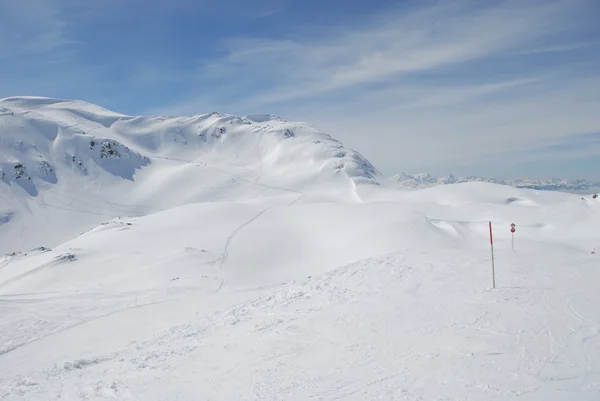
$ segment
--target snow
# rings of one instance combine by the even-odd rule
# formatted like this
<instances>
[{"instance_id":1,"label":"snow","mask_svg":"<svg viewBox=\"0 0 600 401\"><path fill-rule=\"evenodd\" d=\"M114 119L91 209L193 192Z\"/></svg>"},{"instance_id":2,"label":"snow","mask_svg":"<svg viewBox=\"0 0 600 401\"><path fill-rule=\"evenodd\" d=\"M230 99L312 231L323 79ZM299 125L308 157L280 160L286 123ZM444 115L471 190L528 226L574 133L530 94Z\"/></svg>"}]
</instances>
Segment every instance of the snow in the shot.
<instances>
[{"instance_id":1,"label":"snow","mask_svg":"<svg viewBox=\"0 0 600 401\"><path fill-rule=\"evenodd\" d=\"M0 183L0 285L0 398L8 400L277 400L281 399L416 400L565 400L596 400L600 391L600 259L590 251L599 246L600 200L565 193L539 192L477 181L415 190L392 185L364 158L314 127L269 116L236 117L214 113L189 117L128 117L92 105L36 98L10 98L0 102L10 112L0 116L0 164L5 176ZM488 222L494 226L497 288L492 290ZM514 221L517 229L513 251L509 229Z\"/></svg>"},{"instance_id":2,"label":"snow","mask_svg":"<svg viewBox=\"0 0 600 401\"><path fill-rule=\"evenodd\" d=\"M411 188L426 188L437 185L445 185L468 182L487 182L510 186L537 190L560 191L587 194L597 191L600 187L600 182L593 182L582 179L558 178L554 178L546 180L536 180L524 178L502 179L498 179L472 176L456 177L451 174L446 177L438 178L427 173L411 174L401 173L388 178L393 185L398 185Z\"/></svg>"}]
</instances>

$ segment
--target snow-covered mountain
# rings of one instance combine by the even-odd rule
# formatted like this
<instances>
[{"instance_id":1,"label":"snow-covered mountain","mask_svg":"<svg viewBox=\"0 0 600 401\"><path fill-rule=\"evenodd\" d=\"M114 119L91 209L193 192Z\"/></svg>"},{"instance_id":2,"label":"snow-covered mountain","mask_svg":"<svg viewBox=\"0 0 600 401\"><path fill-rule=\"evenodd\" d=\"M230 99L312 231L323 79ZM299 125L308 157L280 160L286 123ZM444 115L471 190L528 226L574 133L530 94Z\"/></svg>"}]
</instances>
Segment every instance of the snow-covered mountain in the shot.
<instances>
[{"instance_id":1,"label":"snow-covered mountain","mask_svg":"<svg viewBox=\"0 0 600 401\"><path fill-rule=\"evenodd\" d=\"M296 193L304 189L324 187L323 193L355 199L354 189L357 183L377 183L378 171L358 153L345 147L337 140L308 124L291 122L269 115L257 115L242 117L212 113L188 117L136 117L119 114L85 102L32 97L14 97L0 100L0 223L0 252L4 252L57 244L100 223L108 217L137 216L194 202L241 200L276 192ZM20 226L27 226L29 233L21 236ZM62 226L59 233L53 228L57 225ZM71 213L77 213L77 219L70 218Z\"/></svg>"},{"instance_id":2,"label":"snow-covered mountain","mask_svg":"<svg viewBox=\"0 0 600 401\"><path fill-rule=\"evenodd\" d=\"M391 177L392 181L401 185L412 188L425 188L437 185L445 185L470 182L485 182L511 186L518 188L524 188L537 190L558 191L580 193L584 192L597 191L600 187L600 182L592 182L581 179L557 178L546 180L536 180L524 178L506 179L499 179L470 176L457 177L451 174L445 177L435 177L427 173L411 174L401 173Z\"/></svg>"},{"instance_id":3,"label":"snow-covered mountain","mask_svg":"<svg viewBox=\"0 0 600 401\"><path fill-rule=\"evenodd\" d=\"M596 400L600 381L600 284L599 251L600 200L566 193L536 191L485 182L469 182L412 190L384 179L365 158L316 128L268 115L238 117L213 113L190 117L131 117L82 102L20 97L0 100L0 330L0 399L5 400L399 400ZM493 224L496 288L492 288L489 222ZM413 179L433 185L438 180L424 174ZM516 223L514 250L509 224Z\"/></svg>"}]
</instances>

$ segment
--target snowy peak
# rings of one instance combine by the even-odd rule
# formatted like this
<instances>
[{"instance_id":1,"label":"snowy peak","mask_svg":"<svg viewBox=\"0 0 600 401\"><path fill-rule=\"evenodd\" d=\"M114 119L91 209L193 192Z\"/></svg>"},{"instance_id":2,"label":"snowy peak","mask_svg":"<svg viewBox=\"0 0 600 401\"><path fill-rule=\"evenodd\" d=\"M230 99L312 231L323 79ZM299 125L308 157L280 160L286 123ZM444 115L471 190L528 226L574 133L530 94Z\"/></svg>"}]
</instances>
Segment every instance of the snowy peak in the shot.
<instances>
[{"instance_id":1,"label":"snowy peak","mask_svg":"<svg viewBox=\"0 0 600 401\"><path fill-rule=\"evenodd\" d=\"M98 177L106 174L133 181L136 172L152 164L152 160L169 159L197 163L201 162L227 169L245 169L251 177L312 176L340 172L352 179L376 181L378 173L373 166L358 153L346 148L328 135L307 124L286 121L276 116L266 114L241 117L214 112L190 117L134 117L116 113L86 102L36 97L13 97L0 100L0 176L6 184L33 182L23 186L30 195L36 195L39 181L56 184L63 176L75 173L80 175Z\"/></svg>"},{"instance_id":2,"label":"snowy peak","mask_svg":"<svg viewBox=\"0 0 600 401\"><path fill-rule=\"evenodd\" d=\"M360 183L378 184L380 175L370 162L329 135L308 124L288 121L272 115L254 115L243 117L214 112L188 117L127 116L84 102L34 97L14 97L0 100L0 220L11 224L0 224L0 251L59 244L111 218L122 216L141 216L194 203L232 202L239 203L281 198L286 205L305 193L321 200L355 203L363 202L356 189ZM28 226L29 234L22 237L20 227ZM61 226L61 233L56 233L56 226Z\"/></svg>"},{"instance_id":3,"label":"snowy peak","mask_svg":"<svg viewBox=\"0 0 600 401\"><path fill-rule=\"evenodd\" d=\"M391 181L406 187L417 188L425 188L437 185L445 185L468 182L485 182L511 186L521 188L540 190L575 192L588 192L600 188L600 182L591 182L580 179L563 179L555 178L547 180L534 180L525 178L505 179L497 179L472 176L455 177L452 173L446 177L439 178L426 173L413 174L401 173L390 177Z\"/></svg>"}]
</instances>

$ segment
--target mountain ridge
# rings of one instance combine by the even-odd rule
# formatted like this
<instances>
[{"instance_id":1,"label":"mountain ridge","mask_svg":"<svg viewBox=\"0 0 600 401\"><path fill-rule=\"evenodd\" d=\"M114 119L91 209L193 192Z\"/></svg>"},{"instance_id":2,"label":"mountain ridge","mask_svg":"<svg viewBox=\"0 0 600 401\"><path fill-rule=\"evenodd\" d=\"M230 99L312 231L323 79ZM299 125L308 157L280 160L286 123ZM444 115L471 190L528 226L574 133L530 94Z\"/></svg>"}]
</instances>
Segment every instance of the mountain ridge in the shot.
<instances>
[{"instance_id":1,"label":"mountain ridge","mask_svg":"<svg viewBox=\"0 0 600 401\"><path fill-rule=\"evenodd\" d=\"M120 114L86 102L38 97L11 97L0 100L0 220L7 222L0 224L0 251L57 244L112 218L120 216L139 216L196 202L255 201L262 197L283 196L303 192L317 192L322 199L343 199L348 202L361 202L356 193L356 184L369 183L378 185L381 175L369 161L328 134L307 123L290 121L268 114L256 114L244 117L214 112L185 117L131 116ZM64 236L48 236L52 226L57 224L73 227L63 230ZM28 235L22 235L22 226L29 226ZM80 216L76 221L70 217L73 211ZM53 244L44 242L53 237Z\"/></svg>"},{"instance_id":2,"label":"mountain ridge","mask_svg":"<svg viewBox=\"0 0 600 401\"><path fill-rule=\"evenodd\" d=\"M600 182L595 182L582 179L560 178L553 178L545 180L541 180L524 178L500 179L490 178L475 176L457 176L450 174L444 177L437 177L428 173L408 174L403 172L390 177L391 182L407 187L414 188L426 188L438 185L448 185L471 182L485 182L525 189L579 193L597 190L600 188Z\"/></svg>"},{"instance_id":3,"label":"mountain ridge","mask_svg":"<svg viewBox=\"0 0 600 401\"><path fill-rule=\"evenodd\" d=\"M213 112L186 117L132 116L116 113L86 102L38 97L10 97L0 100L1 119L0 166L4 179L14 181L24 177L29 181L44 177L46 171L52 170L61 176L61 169L56 171L55 163L65 167L61 161L68 160L82 167L90 159L139 159L135 169L149 165L151 158L168 158L173 156L195 162L218 155L220 164L248 165L265 164L284 168L291 160L301 169L318 165L319 169L344 171L350 178L373 180L380 175L371 163L356 151L344 147L342 143L311 125L301 122L291 122L270 114L256 114L243 117ZM308 163L297 155L307 156ZM296 146L288 146L290 142L285 140L296 142ZM95 150L94 156L85 150ZM250 147L255 152L245 152Z\"/></svg>"}]
</instances>

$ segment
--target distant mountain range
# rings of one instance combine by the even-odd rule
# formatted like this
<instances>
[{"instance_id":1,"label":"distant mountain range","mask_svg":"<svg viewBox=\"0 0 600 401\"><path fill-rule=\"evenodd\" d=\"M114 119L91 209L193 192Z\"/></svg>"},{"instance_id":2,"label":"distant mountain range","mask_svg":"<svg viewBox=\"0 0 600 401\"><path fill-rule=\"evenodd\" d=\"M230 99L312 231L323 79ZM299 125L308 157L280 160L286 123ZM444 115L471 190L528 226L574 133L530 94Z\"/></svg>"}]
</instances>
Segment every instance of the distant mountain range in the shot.
<instances>
[{"instance_id":1,"label":"distant mountain range","mask_svg":"<svg viewBox=\"0 0 600 401\"><path fill-rule=\"evenodd\" d=\"M427 173L411 174L401 173L390 177L392 181L407 187L416 188L425 188L437 185L445 185L469 182L486 182L512 186L519 188L524 188L540 190L570 192L579 193L596 191L600 189L600 182L592 182L582 179L554 178L547 180L536 180L524 178L504 179L497 179L471 176L457 177L451 174L445 177L436 177Z\"/></svg>"}]
</instances>

